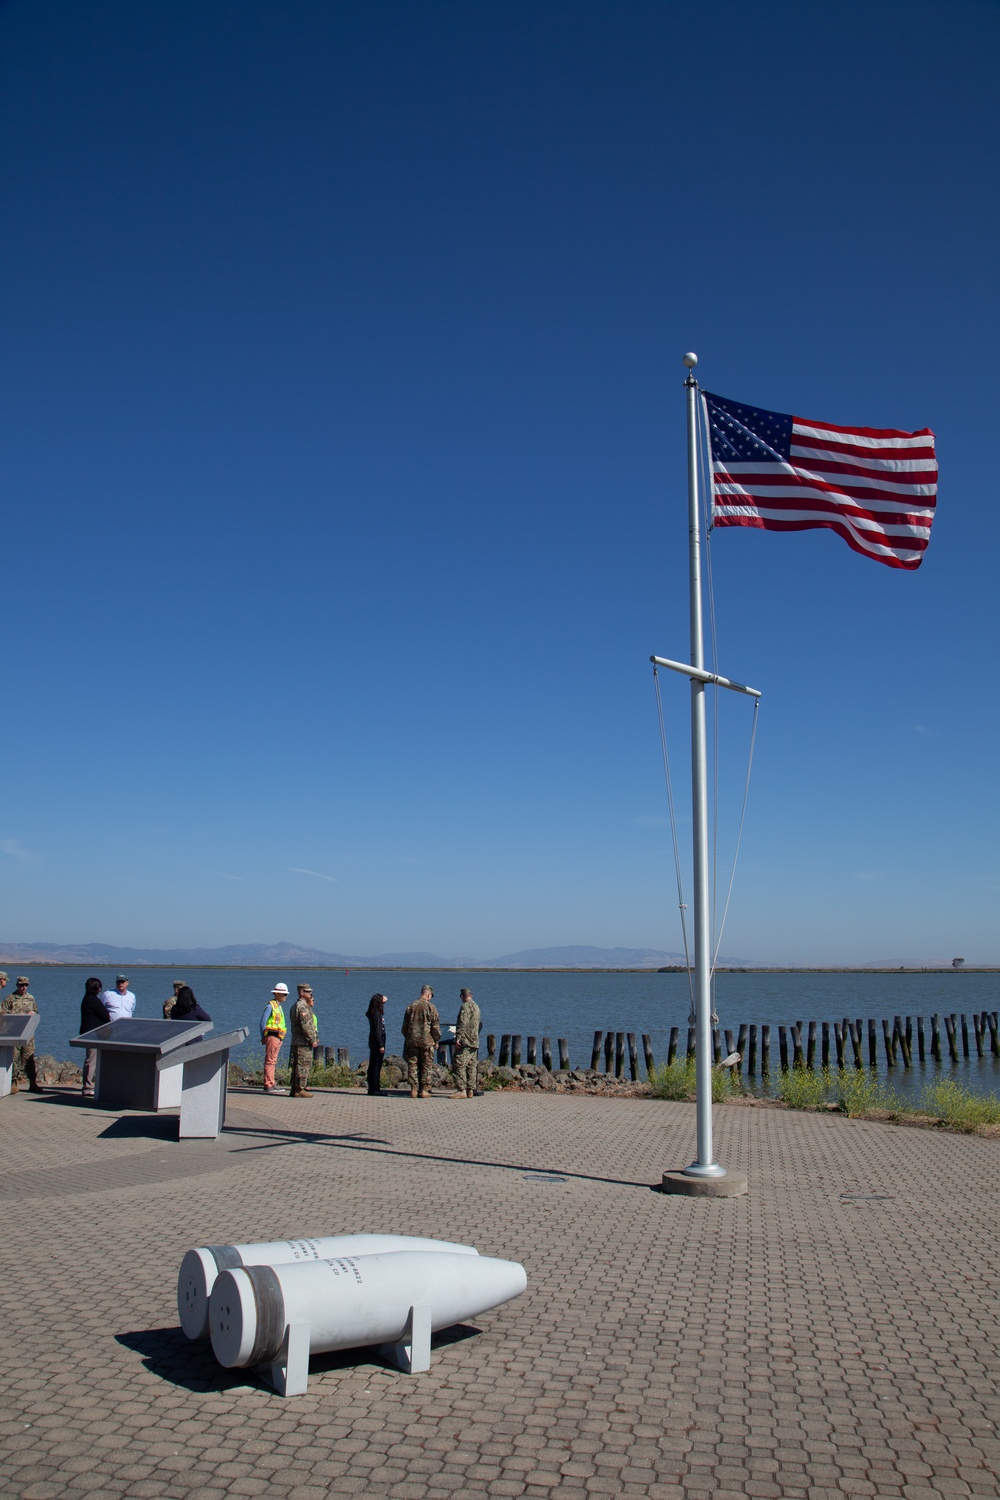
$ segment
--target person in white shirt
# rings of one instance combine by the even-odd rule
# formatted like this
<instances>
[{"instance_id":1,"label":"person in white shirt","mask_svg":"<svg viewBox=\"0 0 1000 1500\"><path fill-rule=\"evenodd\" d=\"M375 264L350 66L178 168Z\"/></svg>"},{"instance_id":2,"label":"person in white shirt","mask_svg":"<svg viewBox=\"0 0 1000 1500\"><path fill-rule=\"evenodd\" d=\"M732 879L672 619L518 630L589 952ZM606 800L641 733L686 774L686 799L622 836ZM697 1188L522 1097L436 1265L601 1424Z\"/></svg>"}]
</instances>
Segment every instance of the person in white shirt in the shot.
<instances>
[{"instance_id":1,"label":"person in white shirt","mask_svg":"<svg viewBox=\"0 0 1000 1500\"><path fill-rule=\"evenodd\" d=\"M101 998L107 1010L111 1021L132 1018L136 1005L136 997L128 988L129 981L127 976L117 975L115 990L106 990L102 993Z\"/></svg>"}]
</instances>

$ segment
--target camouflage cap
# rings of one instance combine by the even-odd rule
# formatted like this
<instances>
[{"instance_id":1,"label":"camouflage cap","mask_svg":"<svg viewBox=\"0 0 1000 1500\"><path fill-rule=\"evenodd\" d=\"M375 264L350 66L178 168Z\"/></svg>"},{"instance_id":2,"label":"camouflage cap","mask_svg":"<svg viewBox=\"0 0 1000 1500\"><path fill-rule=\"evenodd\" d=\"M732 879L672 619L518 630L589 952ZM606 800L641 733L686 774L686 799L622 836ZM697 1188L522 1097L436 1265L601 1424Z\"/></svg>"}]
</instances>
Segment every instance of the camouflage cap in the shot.
<instances>
[{"instance_id":1,"label":"camouflage cap","mask_svg":"<svg viewBox=\"0 0 1000 1500\"><path fill-rule=\"evenodd\" d=\"M30 980L28 976L18 975L15 982L18 986L22 984L26 985L30 983Z\"/></svg>"},{"instance_id":2,"label":"camouflage cap","mask_svg":"<svg viewBox=\"0 0 1000 1500\"><path fill-rule=\"evenodd\" d=\"M0 983L5 984L8 980L8 975L6 971L0 970Z\"/></svg>"}]
</instances>

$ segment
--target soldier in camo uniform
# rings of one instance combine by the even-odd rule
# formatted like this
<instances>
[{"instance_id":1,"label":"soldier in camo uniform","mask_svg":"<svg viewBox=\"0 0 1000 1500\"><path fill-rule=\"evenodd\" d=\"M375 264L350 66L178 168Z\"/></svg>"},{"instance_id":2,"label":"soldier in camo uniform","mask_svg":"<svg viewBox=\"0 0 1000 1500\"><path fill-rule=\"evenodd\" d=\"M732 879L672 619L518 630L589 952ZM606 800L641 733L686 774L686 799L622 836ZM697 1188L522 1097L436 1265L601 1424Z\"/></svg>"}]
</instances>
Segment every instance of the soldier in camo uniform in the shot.
<instances>
[{"instance_id":1,"label":"soldier in camo uniform","mask_svg":"<svg viewBox=\"0 0 1000 1500\"><path fill-rule=\"evenodd\" d=\"M401 1029L404 1039L404 1056L408 1064L408 1079L411 1098L430 1098L432 1069L435 1048L440 1039L440 1015L433 1003L433 990L426 984L421 990L419 998L406 1008Z\"/></svg>"},{"instance_id":2,"label":"soldier in camo uniform","mask_svg":"<svg viewBox=\"0 0 1000 1500\"><path fill-rule=\"evenodd\" d=\"M291 1030L291 1097L308 1098L313 1096L307 1085L313 1059L313 1049L318 1040L318 1029L314 1014L314 999L311 987L306 984L298 984L298 997L290 1012Z\"/></svg>"},{"instance_id":3,"label":"soldier in camo uniform","mask_svg":"<svg viewBox=\"0 0 1000 1500\"><path fill-rule=\"evenodd\" d=\"M15 1049L11 1092L17 1092L19 1079L28 1078L29 1092L44 1093L43 1089L37 1080L33 1037ZM29 978L25 976L17 976L14 994L0 1001L0 1013L13 1014L27 1014L38 1013L38 1007L33 996L28 991Z\"/></svg>"},{"instance_id":4,"label":"soldier in camo uniform","mask_svg":"<svg viewBox=\"0 0 1000 1500\"><path fill-rule=\"evenodd\" d=\"M474 1098L478 1076L478 1052L481 1027L481 1014L470 990L463 988L460 993L461 1005L456 1024L454 1074L459 1089L453 1098Z\"/></svg>"}]
</instances>

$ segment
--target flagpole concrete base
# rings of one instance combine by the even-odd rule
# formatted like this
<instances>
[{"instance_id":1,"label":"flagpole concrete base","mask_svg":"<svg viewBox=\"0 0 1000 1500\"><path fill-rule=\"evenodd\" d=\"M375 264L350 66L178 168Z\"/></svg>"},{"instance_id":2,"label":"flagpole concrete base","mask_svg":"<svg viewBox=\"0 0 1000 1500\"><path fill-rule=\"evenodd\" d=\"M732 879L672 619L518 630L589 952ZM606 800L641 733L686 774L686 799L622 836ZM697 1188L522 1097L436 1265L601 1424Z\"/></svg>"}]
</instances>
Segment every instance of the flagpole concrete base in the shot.
<instances>
[{"instance_id":1,"label":"flagpole concrete base","mask_svg":"<svg viewBox=\"0 0 1000 1500\"><path fill-rule=\"evenodd\" d=\"M668 1171L662 1174L661 1191L665 1193L705 1198L737 1197L748 1193L748 1179L746 1173L729 1168L722 1176L706 1177L689 1175L682 1170Z\"/></svg>"}]
</instances>

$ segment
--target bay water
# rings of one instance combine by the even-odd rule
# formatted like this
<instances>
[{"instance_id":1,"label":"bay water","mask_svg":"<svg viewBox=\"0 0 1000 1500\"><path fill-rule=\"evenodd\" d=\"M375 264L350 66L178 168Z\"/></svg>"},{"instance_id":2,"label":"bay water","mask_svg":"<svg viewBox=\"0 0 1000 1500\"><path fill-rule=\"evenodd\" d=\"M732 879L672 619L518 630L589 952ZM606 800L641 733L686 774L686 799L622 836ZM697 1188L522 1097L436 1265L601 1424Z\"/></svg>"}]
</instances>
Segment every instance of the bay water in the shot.
<instances>
[{"instance_id":1,"label":"bay water","mask_svg":"<svg viewBox=\"0 0 1000 1500\"><path fill-rule=\"evenodd\" d=\"M137 997L136 1016L160 1017L175 978L189 982L219 1032L245 1024L251 1035L234 1057L260 1051L258 1021L275 982L284 981L294 997L297 982L312 984L321 1043L348 1048L353 1064L367 1056L367 1023L364 1013L372 993L386 993L387 1051L402 1052L400 1029L403 1010L425 981L432 985L443 1026L455 1023L461 986L470 987L483 1014L483 1056L486 1033L536 1035L550 1037L557 1066L556 1038L567 1038L573 1068L589 1067L594 1030L649 1033L656 1062L665 1061L670 1027L681 1027L681 1050L685 1047L690 994L687 974L642 972L404 971L395 970L187 968L141 967L131 972L130 987ZM778 1069L778 1025L863 1017L923 1016L928 1034L931 1013L966 1013L972 1037L971 1014L1000 1006L1000 973L956 972L816 973L722 972L715 981L719 1026L736 1034L741 1023L771 1024L771 1070ZM8 965L12 986L15 972L27 974L41 1014L35 1049L80 1063L82 1052L67 1045L78 1032L85 977L94 971L113 989L114 973L77 966ZM979 1093L1000 1092L1000 1060L989 1055L950 1064L942 1024L943 1063L916 1063L908 1072L898 1065L892 1070L894 1087L907 1094L940 1076L952 1076ZM879 1026L880 1068L884 1071L883 1045Z\"/></svg>"}]
</instances>

